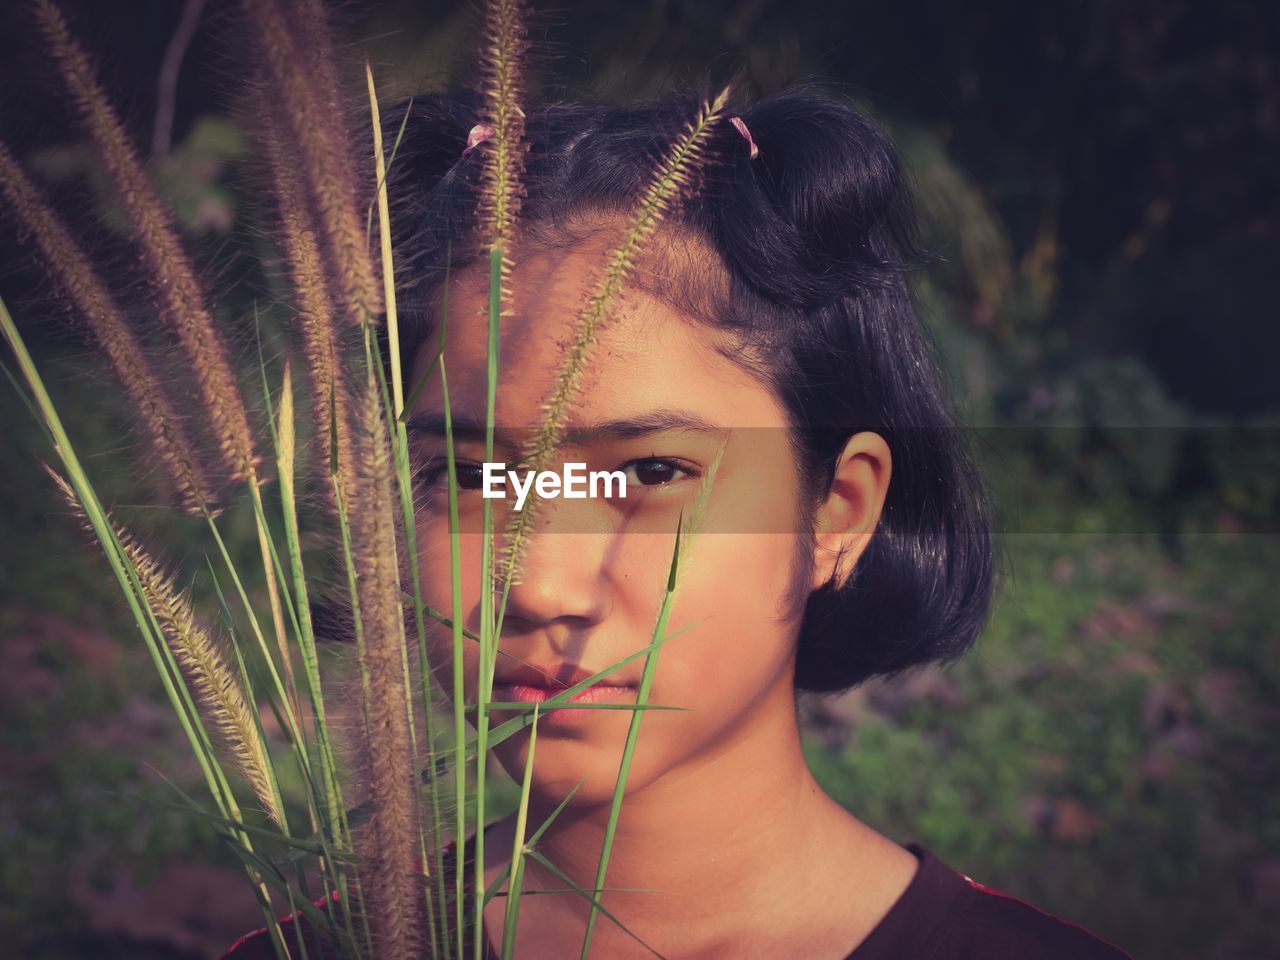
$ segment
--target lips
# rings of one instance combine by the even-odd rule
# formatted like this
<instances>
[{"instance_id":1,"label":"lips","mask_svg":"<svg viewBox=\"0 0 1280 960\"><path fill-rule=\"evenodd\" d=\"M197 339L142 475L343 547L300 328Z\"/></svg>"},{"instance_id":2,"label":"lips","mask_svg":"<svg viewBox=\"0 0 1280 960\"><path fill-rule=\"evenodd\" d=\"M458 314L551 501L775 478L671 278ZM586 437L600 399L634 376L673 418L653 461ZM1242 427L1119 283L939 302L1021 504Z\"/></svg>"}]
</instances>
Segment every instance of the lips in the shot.
<instances>
[{"instance_id":1,"label":"lips","mask_svg":"<svg viewBox=\"0 0 1280 960\"><path fill-rule=\"evenodd\" d=\"M600 669L588 669L572 663L564 663L556 665L521 664L501 667L495 670L494 684L506 686L514 685L543 688L558 692L575 685L595 675ZM615 673L602 677L594 686L625 687L636 686Z\"/></svg>"},{"instance_id":2,"label":"lips","mask_svg":"<svg viewBox=\"0 0 1280 960\"><path fill-rule=\"evenodd\" d=\"M553 667L534 665L511 666L495 673L493 696L494 700L526 703L544 703L569 688L593 676L599 671L586 669L575 664L565 663ZM567 700L568 704L600 704L633 702L638 693L634 685L605 676L591 686L580 690ZM590 722L590 718L596 711L567 709L553 707L544 714L542 723L553 724L552 729L563 727L575 728Z\"/></svg>"}]
</instances>

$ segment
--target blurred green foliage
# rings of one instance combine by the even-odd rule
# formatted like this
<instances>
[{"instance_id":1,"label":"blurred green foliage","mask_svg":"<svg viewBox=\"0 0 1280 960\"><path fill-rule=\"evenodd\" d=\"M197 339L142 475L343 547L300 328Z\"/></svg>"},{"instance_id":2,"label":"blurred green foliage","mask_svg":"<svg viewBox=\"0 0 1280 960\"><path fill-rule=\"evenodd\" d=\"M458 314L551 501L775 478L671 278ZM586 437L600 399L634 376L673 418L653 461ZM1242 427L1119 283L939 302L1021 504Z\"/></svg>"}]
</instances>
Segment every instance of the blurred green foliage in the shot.
<instances>
[{"instance_id":1,"label":"blurred green foliage","mask_svg":"<svg viewBox=\"0 0 1280 960\"><path fill-rule=\"evenodd\" d=\"M976 650L948 671L928 671L868 689L840 709L854 721L848 730L819 718L807 746L815 774L848 807L897 839L917 839L978 880L1083 924L1141 957L1266 957L1276 950L1275 928L1263 909L1274 894L1280 765L1270 731L1280 715L1280 634L1261 604L1280 554L1275 538L1195 536L1184 543L1185 562L1173 562L1155 538L1104 536L1025 536L1009 544L1016 581Z\"/></svg>"}]
</instances>

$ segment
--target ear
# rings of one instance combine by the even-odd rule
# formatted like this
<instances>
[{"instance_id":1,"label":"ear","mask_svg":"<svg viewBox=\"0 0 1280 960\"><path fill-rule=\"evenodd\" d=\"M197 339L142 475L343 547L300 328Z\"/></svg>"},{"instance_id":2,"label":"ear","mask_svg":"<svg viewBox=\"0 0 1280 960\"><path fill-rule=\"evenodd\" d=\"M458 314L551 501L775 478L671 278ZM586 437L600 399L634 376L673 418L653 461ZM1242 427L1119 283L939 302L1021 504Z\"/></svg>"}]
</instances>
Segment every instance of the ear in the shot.
<instances>
[{"instance_id":1,"label":"ear","mask_svg":"<svg viewBox=\"0 0 1280 960\"><path fill-rule=\"evenodd\" d=\"M839 585L846 581L871 538L882 512L890 481L892 462L888 444L880 435L872 432L861 432L850 438L838 460L828 496L816 511L814 531L815 546L812 589L817 589L832 581Z\"/></svg>"}]
</instances>

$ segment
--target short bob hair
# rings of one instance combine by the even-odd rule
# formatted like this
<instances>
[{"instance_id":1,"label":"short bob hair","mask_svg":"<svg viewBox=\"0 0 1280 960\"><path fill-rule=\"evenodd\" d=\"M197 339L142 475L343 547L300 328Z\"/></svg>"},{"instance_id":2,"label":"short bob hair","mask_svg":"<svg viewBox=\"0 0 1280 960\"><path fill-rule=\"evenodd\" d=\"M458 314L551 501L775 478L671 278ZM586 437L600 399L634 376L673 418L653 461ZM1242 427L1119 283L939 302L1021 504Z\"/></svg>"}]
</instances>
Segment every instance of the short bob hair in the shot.
<instances>
[{"instance_id":1,"label":"short bob hair","mask_svg":"<svg viewBox=\"0 0 1280 960\"><path fill-rule=\"evenodd\" d=\"M926 332L913 306L906 275L917 263L914 215L902 166L887 135L863 113L807 83L729 110L744 121L759 151L755 158L734 124L717 125L697 192L668 215L716 252L727 276L703 289L661 290L677 305L704 301L696 314L735 334L737 355L765 379L786 410L811 507L829 487L838 456L850 436L865 429L882 434L893 454L893 474L878 528L849 578L813 591L806 599L797 648L796 691L833 692L932 661L954 661L970 647L986 622L995 585L990 502ZM394 137L409 112L389 183L394 205L404 355L412 357L432 328L431 296L445 276L446 251L455 271L473 261L481 150L463 151L481 108L473 93L420 96L386 117L387 137ZM528 109L523 224L564 224L581 215L627 209L645 188L661 150L696 112L702 97L683 93L627 107L572 102Z\"/></svg>"}]
</instances>

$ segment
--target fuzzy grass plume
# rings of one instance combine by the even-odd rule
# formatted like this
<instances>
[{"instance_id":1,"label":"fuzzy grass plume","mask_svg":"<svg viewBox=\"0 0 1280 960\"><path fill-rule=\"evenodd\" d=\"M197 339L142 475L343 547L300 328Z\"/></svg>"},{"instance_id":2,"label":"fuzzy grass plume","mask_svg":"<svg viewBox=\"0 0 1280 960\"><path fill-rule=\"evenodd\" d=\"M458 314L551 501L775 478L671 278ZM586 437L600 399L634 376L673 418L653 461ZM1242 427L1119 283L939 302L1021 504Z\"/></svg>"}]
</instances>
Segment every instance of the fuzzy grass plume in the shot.
<instances>
[{"instance_id":1,"label":"fuzzy grass plume","mask_svg":"<svg viewBox=\"0 0 1280 960\"><path fill-rule=\"evenodd\" d=\"M220 646L196 618L189 594L178 591L173 580L125 528L114 524L116 535L126 556L135 569L145 597L206 722L220 737L243 777L253 790L264 810L276 824L282 826L284 821L270 769L270 760L258 726L236 672L231 668ZM55 470L45 467L66 501L77 514L86 528L93 532L75 491Z\"/></svg>"},{"instance_id":2,"label":"fuzzy grass plume","mask_svg":"<svg viewBox=\"0 0 1280 960\"><path fill-rule=\"evenodd\" d=\"M341 113L342 103L336 68L331 55L334 46L328 13L322 0L295 0L294 14L302 48L308 52L308 60L313 76L313 88L322 107L336 117Z\"/></svg>"},{"instance_id":3,"label":"fuzzy grass plume","mask_svg":"<svg viewBox=\"0 0 1280 960\"><path fill-rule=\"evenodd\" d=\"M311 210L289 163L289 149L281 135L281 124L271 121L259 124L279 215L278 233L287 264L289 278L296 295L296 318L311 387L313 436L322 470L327 471L336 453L339 470L349 470L355 459L350 437L350 392L343 375L344 329L339 326L329 292L323 254ZM267 110L265 91L256 101L257 108Z\"/></svg>"},{"instance_id":4,"label":"fuzzy grass plume","mask_svg":"<svg viewBox=\"0 0 1280 960\"><path fill-rule=\"evenodd\" d=\"M189 595L178 592L172 580L126 531L116 528L126 554L137 570L146 596L161 625L164 635L208 722L222 737L243 777L250 785L265 811L278 826L283 824L282 814L271 786L270 761L238 679L212 636L196 621Z\"/></svg>"},{"instance_id":5,"label":"fuzzy grass plume","mask_svg":"<svg viewBox=\"0 0 1280 960\"><path fill-rule=\"evenodd\" d=\"M47 270L86 325L90 328L126 391L186 511L196 516L215 513L216 489L204 470L187 430L146 357L135 334L104 283L92 267L89 258L54 211L47 205L8 148L0 143L0 190L18 223L34 244Z\"/></svg>"},{"instance_id":6,"label":"fuzzy grass plume","mask_svg":"<svg viewBox=\"0 0 1280 960\"><path fill-rule=\"evenodd\" d=\"M355 840L368 865L359 878L366 898L362 921L368 924L377 957L411 958L421 948L423 895L416 855L421 851L405 653L406 641L393 482L396 475L383 393L374 370L369 323L386 308L382 290L375 286L367 239L359 219L353 178L345 162L348 142L341 118L331 63L321 54L313 66L307 38L325 31L322 10L307 2L288 9L272 0L246 2L243 6L262 60L262 96L275 104L267 144L275 189L283 216L284 243L304 319L305 348L319 411L334 405L334 420L320 419L337 438L333 489L346 546L361 677L364 737L359 751L370 811L369 822ZM347 382L344 347L352 331L363 328L366 346L364 375L354 383Z\"/></svg>"},{"instance_id":7,"label":"fuzzy grass plume","mask_svg":"<svg viewBox=\"0 0 1280 960\"><path fill-rule=\"evenodd\" d=\"M483 51L480 63L480 85L484 100L484 121L493 133L483 144L485 162L480 193L478 222L487 247L507 246L519 216L522 191L521 179L528 145L524 138L523 84L524 62L529 45L524 26L524 4L518 0L493 0L485 6Z\"/></svg>"},{"instance_id":8,"label":"fuzzy grass plume","mask_svg":"<svg viewBox=\"0 0 1280 960\"><path fill-rule=\"evenodd\" d=\"M295 153L299 180L306 185L331 277L346 322L359 326L373 321L383 310L381 291L375 277L366 234L358 212L346 125L337 104L334 71L325 49L310 46L306 39L326 31L323 12L312 3L303 3L301 11L272 0L242 0L241 8L250 27L260 63L270 82L272 95L279 97L278 119L288 128L287 142Z\"/></svg>"},{"instance_id":9,"label":"fuzzy grass plume","mask_svg":"<svg viewBox=\"0 0 1280 960\"><path fill-rule=\"evenodd\" d=\"M224 470L232 480L246 483L261 515L260 468L248 413L222 342L194 270L182 246L171 214L159 197L106 94L97 81L87 55L72 36L60 9L50 0L35 0L35 9L53 63L114 187L122 207L134 229L135 241L150 278L161 315L175 331L192 370ZM276 580L273 576L270 543L261 519L257 529L278 644L290 689L294 689L291 662L286 648L283 610ZM296 702L290 716L297 718Z\"/></svg>"},{"instance_id":10,"label":"fuzzy grass plume","mask_svg":"<svg viewBox=\"0 0 1280 960\"><path fill-rule=\"evenodd\" d=\"M405 623L399 583L399 567L391 485L394 476L383 413L383 398L371 369L359 404L356 440L359 467L355 494L364 502L349 517L365 724L364 764L372 813L362 851L370 863L365 882L369 897L369 916L379 957L410 958L420 946L422 895L415 859L419 846L407 687L404 667Z\"/></svg>"},{"instance_id":11,"label":"fuzzy grass plume","mask_svg":"<svg viewBox=\"0 0 1280 960\"><path fill-rule=\"evenodd\" d=\"M489 253L489 301L488 306L485 459L492 460L501 318L511 312L513 300L510 278L512 263L508 254L520 211L525 155L529 147L524 136L523 83L528 49L524 5L520 0L488 0L485 9L479 82L484 106L484 162L477 214L481 240ZM477 807L483 818L489 717L486 705L492 686L499 637L494 608L494 545L492 505L486 500L482 516L484 531L481 564L484 584L478 660L479 697L477 723ZM475 856L481 864L486 856L483 820L476 831ZM481 903L485 892L483 870L477 870L475 880L476 903ZM482 937L482 910L475 910L476 959ZM465 833L465 811L458 795L457 831ZM459 873L457 890L460 905L462 877Z\"/></svg>"},{"instance_id":12,"label":"fuzzy grass plume","mask_svg":"<svg viewBox=\"0 0 1280 960\"><path fill-rule=\"evenodd\" d=\"M357 810L347 810L330 746L322 729L313 743L303 734L279 594L288 602L315 721L323 728L323 705L294 506L292 368L286 363L278 431L271 417L289 556L276 556L258 477L248 414L179 235L53 0L32 0L71 98L117 188L165 317L172 323L195 376L227 474L248 482L287 685L279 681L246 590L224 546L223 553L275 683L274 702L292 708L286 723L307 788L313 838L289 837L274 768L246 682L161 567L121 530L115 550L111 522L94 498L88 510L116 568L133 567L139 583L125 586L131 602L142 594L156 622L143 625L167 683L181 671L179 717L201 719L216 731L284 836L272 837L318 856L336 894L355 946L379 958L406 959L436 948L435 928L425 926L428 824L440 840L439 804L426 811L419 787L412 674L406 635L406 579L420 580L403 561L415 545L398 361L393 352L391 385L383 381L375 319L386 314L386 335L396 344L395 294L382 146L375 135L383 272L379 283L363 219L362 177L356 176L322 0L239 0L254 47L258 125L280 214L278 235L296 300L296 317L310 377L316 445L329 462L354 617L363 725L355 766L368 800ZM493 422L499 319L510 307L508 251L521 213L525 156L523 88L527 42L521 0L487 0L481 68L486 132L479 226L490 257L488 428ZM692 186L730 93L728 88L699 108L660 159L578 320L528 459L540 470L555 453L600 326L658 224ZM487 515L480 699L475 750L465 741L464 704L455 701L454 781L459 846L464 843L470 759L475 758L476 850L483 862L489 686L502 620L494 621L493 522ZM517 569L533 505L518 516L502 564L508 587ZM334 864L353 846L363 862L351 876ZM265 865L248 845L241 845L256 884ZM455 621L455 690L459 685L463 627ZM209 774L215 798L230 797L216 769ZM424 684L430 683L418 614ZM369 93L377 132L376 92L369 76ZM197 756L212 756L203 730ZM78 491L86 486L79 471L68 472ZM66 258L88 263L68 242ZM477 876L476 902L483 903L483 874ZM225 822L242 825L228 802ZM475 911L476 933L482 933L483 910ZM97 289L73 279L73 291ZM523 790L527 806L532 755ZM455 593L462 580L454 559ZM307 888L298 863L298 890ZM674 567L665 609L675 588ZM456 479L450 493L456 515Z\"/></svg>"},{"instance_id":13,"label":"fuzzy grass plume","mask_svg":"<svg viewBox=\"0 0 1280 960\"><path fill-rule=\"evenodd\" d=\"M162 313L174 329L191 359L191 367L225 466L232 480L250 481L257 466L251 427L235 378L194 271L182 247L171 214L161 202L134 149L119 118L99 84L86 54L71 34L62 13L51 0L36 0L35 8L57 70L114 186L134 231L138 247L149 270Z\"/></svg>"},{"instance_id":14,"label":"fuzzy grass plume","mask_svg":"<svg viewBox=\"0 0 1280 960\"><path fill-rule=\"evenodd\" d=\"M687 122L684 133L672 143L633 212L621 242L609 253L601 280L577 319L576 332L567 346L539 430L525 451L524 461L532 471L543 470L562 440L570 409L600 327L645 244L675 203L694 187L695 174L701 169L712 130L723 117L732 89L727 85L715 98L704 102L694 118ZM501 575L507 587L518 578L522 550L538 504L535 498L512 517L507 533Z\"/></svg>"}]
</instances>

